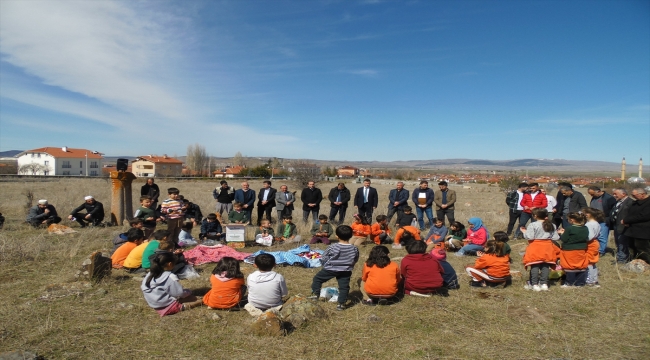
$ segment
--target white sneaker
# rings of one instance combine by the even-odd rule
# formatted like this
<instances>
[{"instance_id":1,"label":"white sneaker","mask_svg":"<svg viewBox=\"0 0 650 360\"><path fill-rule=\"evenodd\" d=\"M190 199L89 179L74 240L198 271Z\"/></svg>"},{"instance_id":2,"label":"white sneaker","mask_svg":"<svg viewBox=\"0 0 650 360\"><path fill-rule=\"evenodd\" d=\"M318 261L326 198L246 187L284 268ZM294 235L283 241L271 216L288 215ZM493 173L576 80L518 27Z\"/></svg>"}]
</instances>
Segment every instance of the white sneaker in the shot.
<instances>
[{"instance_id":1,"label":"white sneaker","mask_svg":"<svg viewBox=\"0 0 650 360\"><path fill-rule=\"evenodd\" d=\"M393 244L392 247L392 249L402 249L402 245L400 244Z\"/></svg>"},{"instance_id":2,"label":"white sneaker","mask_svg":"<svg viewBox=\"0 0 650 360\"><path fill-rule=\"evenodd\" d=\"M547 284L542 284L540 287L541 291L548 291L549 289Z\"/></svg>"},{"instance_id":3,"label":"white sneaker","mask_svg":"<svg viewBox=\"0 0 650 360\"><path fill-rule=\"evenodd\" d=\"M429 294L424 294L413 291L410 291L409 295L423 297L430 297L433 295Z\"/></svg>"},{"instance_id":4,"label":"white sneaker","mask_svg":"<svg viewBox=\"0 0 650 360\"><path fill-rule=\"evenodd\" d=\"M532 290L536 292L537 292L541 291L541 287L540 286L536 284L537 285L533 285Z\"/></svg>"},{"instance_id":5,"label":"white sneaker","mask_svg":"<svg viewBox=\"0 0 650 360\"><path fill-rule=\"evenodd\" d=\"M533 288L533 287L530 283L526 283L524 286L524 289L527 290L532 290Z\"/></svg>"}]
</instances>

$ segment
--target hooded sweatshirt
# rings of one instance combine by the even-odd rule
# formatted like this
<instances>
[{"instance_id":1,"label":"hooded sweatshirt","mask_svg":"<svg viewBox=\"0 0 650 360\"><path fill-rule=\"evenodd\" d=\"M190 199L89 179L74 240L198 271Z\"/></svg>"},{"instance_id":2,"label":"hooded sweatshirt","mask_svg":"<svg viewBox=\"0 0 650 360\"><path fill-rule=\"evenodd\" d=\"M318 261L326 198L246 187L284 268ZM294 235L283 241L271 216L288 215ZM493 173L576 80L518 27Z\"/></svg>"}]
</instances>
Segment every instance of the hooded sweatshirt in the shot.
<instances>
[{"instance_id":1,"label":"hooded sweatshirt","mask_svg":"<svg viewBox=\"0 0 650 360\"><path fill-rule=\"evenodd\" d=\"M178 277L169 271L165 271L156 279L152 279L148 287L147 288L146 281L151 275L151 273L144 277L141 286L145 299L150 306L155 309L165 308L171 304L183 295L183 288L178 281Z\"/></svg>"},{"instance_id":2,"label":"hooded sweatshirt","mask_svg":"<svg viewBox=\"0 0 650 360\"><path fill-rule=\"evenodd\" d=\"M203 298L203 303L210 307L220 309L226 309L234 307L240 302L242 295L242 287L245 283L243 278L227 278L225 272L221 274L215 274L210 277L211 289Z\"/></svg>"},{"instance_id":3,"label":"hooded sweatshirt","mask_svg":"<svg viewBox=\"0 0 650 360\"><path fill-rule=\"evenodd\" d=\"M401 262L401 273L404 280L404 289L410 291L415 291L419 293L430 293L443 286L443 279L442 275L444 271L437 260L436 260L428 253L424 254L408 254Z\"/></svg>"},{"instance_id":4,"label":"hooded sweatshirt","mask_svg":"<svg viewBox=\"0 0 650 360\"><path fill-rule=\"evenodd\" d=\"M256 271L247 277L248 290L248 302L259 309L265 310L272 307L282 305L282 297L287 295L288 291L284 277L280 274L273 271L264 272Z\"/></svg>"}]
</instances>

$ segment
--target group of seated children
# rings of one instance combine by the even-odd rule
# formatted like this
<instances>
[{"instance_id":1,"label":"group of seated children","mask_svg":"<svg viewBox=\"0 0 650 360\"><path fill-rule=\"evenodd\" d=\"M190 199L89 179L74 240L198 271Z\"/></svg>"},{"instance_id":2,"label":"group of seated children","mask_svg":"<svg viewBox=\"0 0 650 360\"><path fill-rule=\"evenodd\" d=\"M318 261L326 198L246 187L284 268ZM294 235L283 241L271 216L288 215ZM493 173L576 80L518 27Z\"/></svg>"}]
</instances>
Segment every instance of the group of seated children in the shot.
<instances>
[{"instance_id":1,"label":"group of seated children","mask_svg":"<svg viewBox=\"0 0 650 360\"><path fill-rule=\"evenodd\" d=\"M161 252L168 252L175 256L175 261L171 271L176 274L180 273L187 264L181 250L177 246L174 242L168 240L170 233L166 230L158 230L153 233L150 239L145 239L142 229L132 228L127 233L127 241L115 250L111 257L112 267L118 269L123 269L131 273L143 273L149 270L151 266L151 259Z\"/></svg>"}]
</instances>

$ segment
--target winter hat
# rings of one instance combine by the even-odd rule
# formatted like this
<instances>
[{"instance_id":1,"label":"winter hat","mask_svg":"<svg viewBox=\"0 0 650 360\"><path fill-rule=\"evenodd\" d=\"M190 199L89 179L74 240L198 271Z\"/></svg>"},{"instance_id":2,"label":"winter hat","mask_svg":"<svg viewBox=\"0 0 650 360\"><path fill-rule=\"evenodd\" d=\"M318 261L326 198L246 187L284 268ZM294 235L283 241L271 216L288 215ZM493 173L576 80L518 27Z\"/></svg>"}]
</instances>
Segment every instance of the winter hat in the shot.
<instances>
[{"instance_id":1,"label":"winter hat","mask_svg":"<svg viewBox=\"0 0 650 360\"><path fill-rule=\"evenodd\" d=\"M48 201L44 199L42 199L38 201L38 204L43 205L48 205Z\"/></svg>"},{"instance_id":2,"label":"winter hat","mask_svg":"<svg viewBox=\"0 0 650 360\"><path fill-rule=\"evenodd\" d=\"M446 260L446 251L443 249L433 249L431 252L432 257L437 260L442 261Z\"/></svg>"}]
</instances>

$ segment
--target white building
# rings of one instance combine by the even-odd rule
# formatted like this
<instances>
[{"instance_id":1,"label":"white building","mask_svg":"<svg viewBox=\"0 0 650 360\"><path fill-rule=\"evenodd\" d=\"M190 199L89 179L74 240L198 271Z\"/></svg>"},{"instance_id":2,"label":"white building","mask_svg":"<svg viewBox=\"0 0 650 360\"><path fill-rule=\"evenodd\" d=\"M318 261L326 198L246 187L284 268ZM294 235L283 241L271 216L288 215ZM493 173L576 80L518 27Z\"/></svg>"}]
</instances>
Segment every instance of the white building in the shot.
<instances>
[{"instance_id":1,"label":"white building","mask_svg":"<svg viewBox=\"0 0 650 360\"><path fill-rule=\"evenodd\" d=\"M90 176L98 176L102 174L101 170L103 166L103 158L101 153L85 149L77 149L65 147L60 148L56 147L46 147L25 151L17 155L18 161L18 174L29 175L67 175Z\"/></svg>"}]
</instances>

